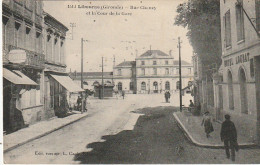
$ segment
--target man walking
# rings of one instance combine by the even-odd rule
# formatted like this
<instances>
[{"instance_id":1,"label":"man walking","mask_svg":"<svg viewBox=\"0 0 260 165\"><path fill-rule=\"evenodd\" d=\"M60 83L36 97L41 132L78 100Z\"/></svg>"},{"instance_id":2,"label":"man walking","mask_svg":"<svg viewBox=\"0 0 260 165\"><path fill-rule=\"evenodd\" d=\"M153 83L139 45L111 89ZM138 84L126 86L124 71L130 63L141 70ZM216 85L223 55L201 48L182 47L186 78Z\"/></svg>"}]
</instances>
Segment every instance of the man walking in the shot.
<instances>
[{"instance_id":1,"label":"man walking","mask_svg":"<svg viewBox=\"0 0 260 165\"><path fill-rule=\"evenodd\" d=\"M235 161L235 150L238 151L237 137L237 133L236 128L234 124L230 119L230 115L226 114L225 117L225 121L222 123L220 135L221 137L221 141L224 141L224 145L226 153L227 158L229 159L230 157L230 153L229 149L231 149L231 157L232 161Z\"/></svg>"}]
</instances>

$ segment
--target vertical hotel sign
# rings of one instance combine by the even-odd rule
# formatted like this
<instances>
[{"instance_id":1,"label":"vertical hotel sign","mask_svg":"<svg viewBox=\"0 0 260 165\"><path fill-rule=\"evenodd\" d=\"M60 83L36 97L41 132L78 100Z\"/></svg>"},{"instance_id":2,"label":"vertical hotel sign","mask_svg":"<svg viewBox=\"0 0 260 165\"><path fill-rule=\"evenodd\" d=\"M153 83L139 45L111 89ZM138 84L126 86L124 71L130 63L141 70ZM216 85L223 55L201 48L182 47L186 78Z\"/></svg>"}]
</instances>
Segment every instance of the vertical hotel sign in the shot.
<instances>
[{"instance_id":1,"label":"vertical hotel sign","mask_svg":"<svg viewBox=\"0 0 260 165\"><path fill-rule=\"evenodd\" d=\"M228 67L234 65L247 62L249 61L250 53L248 52L243 54L242 54L235 57L236 58L232 58L225 60L224 61L224 67Z\"/></svg>"}]
</instances>

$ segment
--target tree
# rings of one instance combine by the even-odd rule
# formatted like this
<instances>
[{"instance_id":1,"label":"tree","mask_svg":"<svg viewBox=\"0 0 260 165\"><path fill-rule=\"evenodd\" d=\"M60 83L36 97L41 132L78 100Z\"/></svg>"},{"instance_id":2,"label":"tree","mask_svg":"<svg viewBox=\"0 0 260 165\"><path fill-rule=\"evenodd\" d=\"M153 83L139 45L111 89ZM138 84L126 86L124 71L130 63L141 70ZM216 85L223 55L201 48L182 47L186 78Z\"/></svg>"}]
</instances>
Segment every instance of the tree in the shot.
<instances>
[{"instance_id":1,"label":"tree","mask_svg":"<svg viewBox=\"0 0 260 165\"><path fill-rule=\"evenodd\" d=\"M175 19L175 25L182 26L188 29L187 35L195 53L197 53L202 61L202 68L215 63L220 66L221 62L221 37L220 14L220 4L219 0L187 0L189 1L178 5L177 10L178 14ZM206 68L202 70L207 71Z\"/></svg>"}]
</instances>

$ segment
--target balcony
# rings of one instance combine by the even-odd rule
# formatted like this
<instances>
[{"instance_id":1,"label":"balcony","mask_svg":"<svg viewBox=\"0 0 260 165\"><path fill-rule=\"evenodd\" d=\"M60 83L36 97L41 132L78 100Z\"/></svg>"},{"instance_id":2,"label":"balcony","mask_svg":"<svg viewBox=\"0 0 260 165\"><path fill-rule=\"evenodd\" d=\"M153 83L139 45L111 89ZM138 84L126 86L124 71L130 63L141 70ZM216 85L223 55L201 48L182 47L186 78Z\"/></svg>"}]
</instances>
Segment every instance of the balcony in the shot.
<instances>
[{"instance_id":1,"label":"balcony","mask_svg":"<svg viewBox=\"0 0 260 165\"><path fill-rule=\"evenodd\" d=\"M41 54L31 51L21 48L12 45L8 45L8 52L7 57L9 61L10 62L15 64L19 64L25 66L41 69L44 69L44 62L45 58L43 54Z\"/></svg>"}]
</instances>

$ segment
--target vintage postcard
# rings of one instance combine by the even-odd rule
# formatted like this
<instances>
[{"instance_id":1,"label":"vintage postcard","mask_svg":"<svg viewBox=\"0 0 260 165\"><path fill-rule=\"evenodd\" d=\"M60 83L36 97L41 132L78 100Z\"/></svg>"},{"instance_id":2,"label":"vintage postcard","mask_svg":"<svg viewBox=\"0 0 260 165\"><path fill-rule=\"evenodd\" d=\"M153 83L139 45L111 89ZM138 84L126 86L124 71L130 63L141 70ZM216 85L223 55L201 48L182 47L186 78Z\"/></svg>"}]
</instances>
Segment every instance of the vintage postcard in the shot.
<instances>
[{"instance_id":1,"label":"vintage postcard","mask_svg":"<svg viewBox=\"0 0 260 165\"><path fill-rule=\"evenodd\" d=\"M69 0L2 0L2 97L3 151L3 163L8 164L207 164L260 164L260 0L138 0L113 1Z\"/></svg>"}]
</instances>

